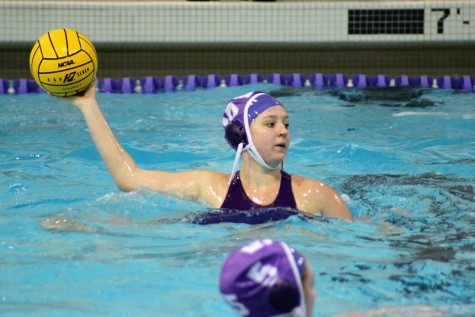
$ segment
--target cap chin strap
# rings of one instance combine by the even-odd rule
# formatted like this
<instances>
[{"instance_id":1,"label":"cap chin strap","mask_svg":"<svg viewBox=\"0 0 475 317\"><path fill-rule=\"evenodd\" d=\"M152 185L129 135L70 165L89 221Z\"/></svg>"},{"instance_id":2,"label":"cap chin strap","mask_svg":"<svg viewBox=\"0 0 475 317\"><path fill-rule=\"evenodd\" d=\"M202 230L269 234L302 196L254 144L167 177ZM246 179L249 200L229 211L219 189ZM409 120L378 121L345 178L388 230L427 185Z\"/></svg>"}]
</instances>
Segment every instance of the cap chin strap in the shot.
<instances>
[{"instance_id":1,"label":"cap chin strap","mask_svg":"<svg viewBox=\"0 0 475 317\"><path fill-rule=\"evenodd\" d=\"M244 144L242 141L238 146L236 150L236 154L235 159L233 165L232 172L229 180L229 184L230 184L234 177L238 167L239 162L243 149Z\"/></svg>"},{"instance_id":2,"label":"cap chin strap","mask_svg":"<svg viewBox=\"0 0 475 317\"><path fill-rule=\"evenodd\" d=\"M286 253L289 264L290 264L293 275L297 283L299 293L300 297L300 305L294 308L289 314L284 316L299 317L305 317L307 314L306 309L305 296L302 283L300 274L296 263L295 262L291 249L284 243L280 243ZM276 317L278 316L273 316Z\"/></svg>"},{"instance_id":3,"label":"cap chin strap","mask_svg":"<svg viewBox=\"0 0 475 317\"><path fill-rule=\"evenodd\" d=\"M246 151L250 154L253 159L263 167L269 169L278 169L276 168L282 169L283 165L282 163L279 163L274 166L267 164L263 159L253 144L251 145L249 144L245 146L243 142L241 142L238 146L236 150L236 154L230 179L229 182L230 184L234 177L237 170L242 152Z\"/></svg>"}]
</instances>

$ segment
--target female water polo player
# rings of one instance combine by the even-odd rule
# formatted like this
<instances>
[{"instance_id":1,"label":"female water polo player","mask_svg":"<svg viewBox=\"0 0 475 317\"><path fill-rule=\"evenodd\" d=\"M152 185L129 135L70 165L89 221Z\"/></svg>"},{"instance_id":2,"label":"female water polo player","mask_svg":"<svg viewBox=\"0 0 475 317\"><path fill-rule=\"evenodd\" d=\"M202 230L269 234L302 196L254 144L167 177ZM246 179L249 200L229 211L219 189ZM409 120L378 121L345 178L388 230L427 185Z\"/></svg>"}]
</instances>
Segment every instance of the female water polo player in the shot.
<instances>
[{"instance_id":1,"label":"female water polo player","mask_svg":"<svg viewBox=\"0 0 475 317\"><path fill-rule=\"evenodd\" d=\"M314 301L316 294L313 283L314 273L309 263L303 256L283 242L267 239L254 241L239 248L230 253L223 265L221 270L219 287L221 293L233 309L243 316L252 317L308 317L312 316Z\"/></svg>"},{"instance_id":2,"label":"female water polo player","mask_svg":"<svg viewBox=\"0 0 475 317\"><path fill-rule=\"evenodd\" d=\"M95 144L101 156L119 189L123 191L133 191L144 189L195 201L211 208L247 211L273 207L297 210L304 213L352 220L352 215L344 202L336 192L322 182L297 175L289 175L281 169L290 144L289 120L285 107L277 100L264 92L251 92L233 99L227 105L223 119L226 140L237 152L231 175L221 172L206 170L194 170L179 172L172 172L142 169L120 144L109 127L97 101L95 85L92 85L83 96L67 97L71 103L81 110ZM242 162L240 170L236 171L241 156Z\"/></svg>"}]
</instances>

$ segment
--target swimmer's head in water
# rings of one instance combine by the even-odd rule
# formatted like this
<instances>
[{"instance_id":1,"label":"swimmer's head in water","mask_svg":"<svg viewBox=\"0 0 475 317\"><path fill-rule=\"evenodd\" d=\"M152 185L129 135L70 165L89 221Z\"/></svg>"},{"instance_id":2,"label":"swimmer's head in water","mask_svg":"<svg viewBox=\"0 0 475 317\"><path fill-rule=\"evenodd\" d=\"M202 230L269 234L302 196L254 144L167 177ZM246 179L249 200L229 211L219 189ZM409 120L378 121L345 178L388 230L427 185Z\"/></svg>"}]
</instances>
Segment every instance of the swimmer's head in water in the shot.
<instances>
[{"instance_id":1,"label":"swimmer's head in water","mask_svg":"<svg viewBox=\"0 0 475 317\"><path fill-rule=\"evenodd\" d=\"M297 316L307 316L302 283L302 277L304 269L305 258L282 241L266 240L258 240L244 246L232 252L223 264L220 277L220 291L233 308L237 310L243 316Z\"/></svg>"},{"instance_id":2,"label":"swimmer's head in water","mask_svg":"<svg viewBox=\"0 0 475 317\"><path fill-rule=\"evenodd\" d=\"M236 156L230 180L233 178L236 171L241 152L246 151L262 166L269 169L281 168L283 164L271 165L267 164L254 146L250 130L251 123L262 113L269 108L275 106L280 106L284 107L279 101L268 94L261 91L253 91L244 95L234 98L228 102L223 117L223 126L225 130L225 138L231 146L236 152Z\"/></svg>"},{"instance_id":3,"label":"swimmer's head in water","mask_svg":"<svg viewBox=\"0 0 475 317\"><path fill-rule=\"evenodd\" d=\"M232 99L227 104L223 117L223 126L225 130L225 138L233 149L236 149L241 142L245 146L253 142L248 128L253 121L262 113L269 108L275 106L283 106L279 101L268 94L261 91L254 91Z\"/></svg>"}]
</instances>

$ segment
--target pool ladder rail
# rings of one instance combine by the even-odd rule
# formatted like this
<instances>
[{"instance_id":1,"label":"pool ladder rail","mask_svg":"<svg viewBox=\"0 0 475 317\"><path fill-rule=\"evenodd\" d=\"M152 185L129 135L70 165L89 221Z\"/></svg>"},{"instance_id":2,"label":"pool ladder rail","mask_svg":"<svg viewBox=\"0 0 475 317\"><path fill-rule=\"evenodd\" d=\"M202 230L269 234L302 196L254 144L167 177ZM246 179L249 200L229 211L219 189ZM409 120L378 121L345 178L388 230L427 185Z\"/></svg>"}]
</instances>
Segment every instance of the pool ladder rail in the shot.
<instances>
[{"instance_id":1,"label":"pool ladder rail","mask_svg":"<svg viewBox=\"0 0 475 317\"><path fill-rule=\"evenodd\" d=\"M398 87L417 87L451 89L474 92L475 77L466 75L458 77L446 75L435 78L425 75L415 76L399 75L392 78L387 75L374 75L358 74L350 76L345 74L333 74L313 73L308 76L300 73L287 74L273 73L266 76L259 74L250 74L246 75L230 74L223 76L216 74L210 74L202 76L192 74L183 76L180 80L179 76L170 75L159 77L149 76L137 79L131 77L117 78L103 78L98 80L97 88L100 93L120 93L124 94L139 93L149 94L173 92L178 90L191 91L198 89L209 89L217 87L231 87L257 83L268 83L278 85L289 86L297 88L310 87L314 89L371 88ZM0 78L0 94L44 93L45 91L32 79L21 79L9 80Z\"/></svg>"}]
</instances>

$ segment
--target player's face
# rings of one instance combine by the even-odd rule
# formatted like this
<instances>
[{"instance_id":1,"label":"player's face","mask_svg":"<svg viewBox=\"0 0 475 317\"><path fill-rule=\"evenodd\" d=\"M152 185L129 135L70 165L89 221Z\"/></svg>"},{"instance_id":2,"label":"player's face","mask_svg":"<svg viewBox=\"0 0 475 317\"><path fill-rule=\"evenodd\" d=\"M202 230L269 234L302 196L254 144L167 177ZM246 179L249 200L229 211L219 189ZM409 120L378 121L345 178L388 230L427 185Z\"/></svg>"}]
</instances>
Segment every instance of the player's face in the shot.
<instances>
[{"instance_id":1,"label":"player's face","mask_svg":"<svg viewBox=\"0 0 475 317\"><path fill-rule=\"evenodd\" d=\"M259 153L267 164L272 165L277 165L283 161L287 153L290 142L289 121L288 115L285 109L281 106L274 106L267 109L254 120L250 126L250 129L254 145L255 145Z\"/></svg>"}]
</instances>

